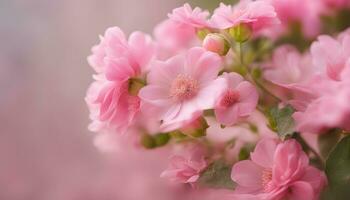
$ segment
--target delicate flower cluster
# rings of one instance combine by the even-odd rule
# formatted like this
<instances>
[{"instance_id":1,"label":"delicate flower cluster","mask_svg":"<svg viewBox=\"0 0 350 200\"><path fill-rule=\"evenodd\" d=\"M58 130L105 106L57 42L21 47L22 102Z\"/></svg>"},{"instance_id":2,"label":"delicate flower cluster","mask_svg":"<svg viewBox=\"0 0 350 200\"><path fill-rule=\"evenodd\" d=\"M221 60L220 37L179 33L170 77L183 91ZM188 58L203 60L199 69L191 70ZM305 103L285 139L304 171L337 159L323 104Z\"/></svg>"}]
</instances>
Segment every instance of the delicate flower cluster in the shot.
<instances>
[{"instance_id":1,"label":"delicate flower cluster","mask_svg":"<svg viewBox=\"0 0 350 200\"><path fill-rule=\"evenodd\" d=\"M318 137L335 132L342 134L350 130L350 31L336 27L327 32L322 29L333 24L321 19L343 20L339 12L350 12L350 1L332 0L241 0L237 5L220 4L212 14L197 7L193 9L188 3L173 10L164 21L155 27L153 37L141 32L134 32L127 38L119 27L109 28L100 39L100 43L92 48L92 55L87 58L96 73L86 98L92 121L90 130L99 133L95 144L105 151L116 145L133 144L142 149L152 149L167 145L173 147L174 152L170 159L170 166L160 175L178 183L186 183L199 188L228 188L228 199L318 199L328 180L322 170L327 157L318 155L325 150L317 146L304 134L313 134ZM231 177L227 170L232 167Z\"/></svg>"}]
</instances>

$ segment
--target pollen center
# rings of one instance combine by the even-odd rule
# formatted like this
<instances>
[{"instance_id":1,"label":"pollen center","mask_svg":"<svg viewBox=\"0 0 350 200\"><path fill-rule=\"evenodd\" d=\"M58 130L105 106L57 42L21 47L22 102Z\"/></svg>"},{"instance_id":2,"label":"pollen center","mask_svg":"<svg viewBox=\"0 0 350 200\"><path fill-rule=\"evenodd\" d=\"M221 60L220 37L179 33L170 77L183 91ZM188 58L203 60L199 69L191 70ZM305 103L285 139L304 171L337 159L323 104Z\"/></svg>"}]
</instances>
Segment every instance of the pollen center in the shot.
<instances>
[{"instance_id":1,"label":"pollen center","mask_svg":"<svg viewBox=\"0 0 350 200\"><path fill-rule=\"evenodd\" d=\"M270 189L271 187L272 189L272 171L268 169L264 169L262 173L261 182L262 180L262 186L267 193Z\"/></svg>"},{"instance_id":2,"label":"pollen center","mask_svg":"<svg viewBox=\"0 0 350 200\"><path fill-rule=\"evenodd\" d=\"M195 96L197 93L199 89L198 81L192 78L191 76L187 75L180 74L174 79L171 85L170 94L170 96L176 100L177 101L181 101L189 99Z\"/></svg>"},{"instance_id":3,"label":"pollen center","mask_svg":"<svg viewBox=\"0 0 350 200\"><path fill-rule=\"evenodd\" d=\"M220 102L220 105L224 107L229 107L233 105L239 101L240 97L240 93L238 91L234 90L227 90L224 95Z\"/></svg>"}]
</instances>

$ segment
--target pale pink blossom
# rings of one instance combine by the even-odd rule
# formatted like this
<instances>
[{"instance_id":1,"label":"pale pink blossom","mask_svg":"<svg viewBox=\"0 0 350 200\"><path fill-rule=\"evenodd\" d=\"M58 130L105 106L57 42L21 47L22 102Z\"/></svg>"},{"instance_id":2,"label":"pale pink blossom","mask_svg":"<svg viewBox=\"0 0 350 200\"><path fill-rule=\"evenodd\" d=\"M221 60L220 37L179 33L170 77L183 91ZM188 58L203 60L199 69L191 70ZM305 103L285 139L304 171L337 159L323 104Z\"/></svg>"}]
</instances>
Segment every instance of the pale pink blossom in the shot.
<instances>
[{"instance_id":1,"label":"pale pink blossom","mask_svg":"<svg viewBox=\"0 0 350 200\"><path fill-rule=\"evenodd\" d=\"M169 166L161 175L161 177L168 178L173 182L182 183L190 183L192 184L196 182L200 176L200 173L209 165L205 159L205 152L203 148L199 146L195 145L193 146L188 146L184 148L181 152L171 157Z\"/></svg>"},{"instance_id":2,"label":"pale pink blossom","mask_svg":"<svg viewBox=\"0 0 350 200\"><path fill-rule=\"evenodd\" d=\"M131 34L128 41L126 39L122 31L118 27L107 29L106 34L106 40L101 41L104 56L103 57L103 65L98 67L100 75L95 76L98 87L95 86L88 91L88 106L92 107L94 124L98 124L99 127L107 127L118 131L119 132L124 132L129 125L131 125L140 108L140 100L138 96L129 93L129 81L133 78L142 78L144 72L148 71L148 64L153 56L154 50L154 46L150 37L140 32L135 32ZM98 131L100 129L95 125L94 131ZM94 54L89 60L94 60Z\"/></svg>"},{"instance_id":3,"label":"pale pink blossom","mask_svg":"<svg viewBox=\"0 0 350 200\"><path fill-rule=\"evenodd\" d=\"M189 122L200 114L204 110L213 108L216 99L220 94L221 90L225 87L225 81L221 78L217 78L221 65L221 58L216 54L205 50L202 48L196 47L191 49L184 55L180 55L173 57L166 61L157 61L153 63L152 69L148 75L147 79L148 85L140 90L139 96L150 106L144 106L146 110L153 109L152 115L157 117L163 122L162 127L166 129L174 130Z\"/></svg>"},{"instance_id":4,"label":"pale pink blossom","mask_svg":"<svg viewBox=\"0 0 350 200\"><path fill-rule=\"evenodd\" d=\"M156 42L156 55L158 59L165 60L190 47L200 43L198 39L194 28L186 24L182 24L169 19L162 22L155 27L154 31L154 35Z\"/></svg>"},{"instance_id":5,"label":"pale pink blossom","mask_svg":"<svg viewBox=\"0 0 350 200\"><path fill-rule=\"evenodd\" d=\"M251 160L240 161L233 166L231 177L238 185L235 190L233 195L234 199L268 200L287 199L296 199L294 200L304 199L317 200L320 193L326 183L326 179L324 174L316 168L309 165L309 158L303 151L299 143L293 139L288 140L284 142L278 143L274 140L268 139L262 139L257 145L255 149L251 154Z\"/></svg>"},{"instance_id":6,"label":"pale pink blossom","mask_svg":"<svg viewBox=\"0 0 350 200\"><path fill-rule=\"evenodd\" d=\"M93 82L88 89L86 94L85 101L87 103L90 114L89 115L91 122L88 127L89 130L94 132L103 131L103 132L108 131L108 127L107 124L99 120L99 107L101 107L97 104L95 104L95 100L96 100L102 88L106 85L106 81L103 76L96 76L96 81Z\"/></svg>"},{"instance_id":7,"label":"pale pink blossom","mask_svg":"<svg viewBox=\"0 0 350 200\"><path fill-rule=\"evenodd\" d=\"M104 72L105 66L104 60L107 55L108 48L109 49L110 49L112 45L119 48L121 52L125 51L124 47L127 46L127 42L125 36L123 32L120 28L116 27L111 27L113 28L108 28L105 33L104 36L100 36L100 42L99 44L92 47L92 53L93 54L88 57L88 61L89 63L97 73L101 73Z\"/></svg>"},{"instance_id":8,"label":"pale pink blossom","mask_svg":"<svg viewBox=\"0 0 350 200\"><path fill-rule=\"evenodd\" d=\"M333 128L341 128L346 130L350 130L350 110L349 106L350 96L350 87L349 89L350 82L348 78L350 74L350 60L349 60L342 74L342 77L346 77L344 80L338 81L327 79L320 80L316 85L320 84L318 89L322 91L317 98L316 98L307 105L306 109L295 113L293 116L296 122L296 126L297 130L302 132L319 133L323 133L323 132Z\"/></svg>"},{"instance_id":9,"label":"pale pink blossom","mask_svg":"<svg viewBox=\"0 0 350 200\"><path fill-rule=\"evenodd\" d=\"M202 11L202 9L196 6L193 10L192 7L187 3L180 7L175 9L169 14L168 15L170 19L180 24L185 24L190 26L194 28L204 28L209 27L207 20L210 14L208 11Z\"/></svg>"},{"instance_id":10,"label":"pale pink blossom","mask_svg":"<svg viewBox=\"0 0 350 200\"><path fill-rule=\"evenodd\" d=\"M284 86L290 86L297 83L301 83L307 81L310 77L314 75L314 68L312 65L312 60L310 54L306 53L307 54L302 54L294 47L290 45L284 45L277 48L273 53L271 61L265 65L264 76L267 80L279 85Z\"/></svg>"},{"instance_id":11,"label":"pale pink blossom","mask_svg":"<svg viewBox=\"0 0 350 200\"><path fill-rule=\"evenodd\" d=\"M317 68L312 66L312 60L311 55L307 52L302 54L294 47L290 45L284 45L277 48L273 53L271 61L265 63L264 70L264 78L269 81L281 87L274 91L280 98L285 99L292 99L287 101L294 107L299 110L303 109L309 101L315 97L314 91L309 87L310 82L313 82L314 77L319 73Z\"/></svg>"},{"instance_id":12,"label":"pale pink blossom","mask_svg":"<svg viewBox=\"0 0 350 200\"><path fill-rule=\"evenodd\" d=\"M252 84L247 81L244 81L243 77L236 73L225 73L221 76L226 80L227 85L226 89L222 92L219 98L217 99L215 107L215 114L218 122L224 125L229 126L234 125L241 118L248 117L255 109L257 105L259 96L255 88Z\"/></svg>"},{"instance_id":13,"label":"pale pink blossom","mask_svg":"<svg viewBox=\"0 0 350 200\"><path fill-rule=\"evenodd\" d=\"M350 56L350 34L346 32L336 39L326 35L319 36L317 41L311 45L311 51L313 58L313 62L314 66L322 69L323 73L326 73L331 79L338 80L340 79L340 75L345 66L347 61Z\"/></svg>"},{"instance_id":14,"label":"pale pink blossom","mask_svg":"<svg viewBox=\"0 0 350 200\"><path fill-rule=\"evenodd\" d=\"M292 23L299 22L301 26L303 32L307 37L312 38L316 36L320 33L321 29L321 22L320 17L322 12L324 8L322 2L319 0L267 0L273 5L279 18L282 22L282 26L286 29Z\"/></svg>"},{"instance_id":15,"label":"pale pink blossom","mask_svg":"<svg viewBox=\"0 0 350 200\"><path fill-rule=\"evenodd\" d=\"M232 7L232 6L221 3L219 7L215 10L211 20L212 25L217 28L221 29L225 29L237 26L241 24L245 24L252 28L253 30L257 31L261 29L268 28L274 25L279 24L279 20L275 11L274 7L265 1L260 0L256 1L248 0L241 0L238 4Z\"/></svg>"}]
</instances>

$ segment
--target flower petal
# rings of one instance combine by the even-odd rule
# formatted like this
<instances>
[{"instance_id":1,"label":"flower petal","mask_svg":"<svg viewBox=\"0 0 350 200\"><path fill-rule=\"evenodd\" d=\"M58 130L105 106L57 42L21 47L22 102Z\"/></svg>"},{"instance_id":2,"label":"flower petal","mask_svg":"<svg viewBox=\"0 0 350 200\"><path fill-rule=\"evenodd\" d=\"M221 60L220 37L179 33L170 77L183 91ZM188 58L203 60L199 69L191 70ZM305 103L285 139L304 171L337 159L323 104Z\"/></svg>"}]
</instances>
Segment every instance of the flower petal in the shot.
<instances>
[{"instance_id":1,"label":"flower petal","mask_svg":"<svg viewBox=\"0 0 350 200\"><path fill-rule=\"evenodd\" d=\"M252 161L261 166L262 167L272 169L272 167L274 163L274 155L277 147L277 143L275 140L271 139L261 139L257 144L254 151L250 154Z\"/></svg>"},{"instance_id":2,"label":"flower petal","mask_svg":"<svg viewBox=\"0 0 350 200\"><path fill-rule=\"evenodd\" d=\"M263 168L253 162L249 160L245 160L239 162L234 165L232 169L231 176L232 180L239 184L241 186L247 187L254 188L258 189L262 187L262 185L261 181Z\"/></svg>"}]
</instances>

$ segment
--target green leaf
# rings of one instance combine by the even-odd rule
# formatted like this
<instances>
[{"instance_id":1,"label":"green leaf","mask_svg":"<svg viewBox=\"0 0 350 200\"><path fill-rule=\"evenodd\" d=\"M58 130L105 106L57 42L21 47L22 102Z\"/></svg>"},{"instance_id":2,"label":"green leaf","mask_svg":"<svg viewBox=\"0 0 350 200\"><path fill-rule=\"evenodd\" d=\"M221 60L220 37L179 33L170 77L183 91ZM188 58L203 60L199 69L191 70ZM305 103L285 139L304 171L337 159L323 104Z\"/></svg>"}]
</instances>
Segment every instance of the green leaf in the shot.
<instances>
[{"instance_id":1,"label":"green leaf","mask_svg":"<svg viewBox=\"0 0 350 200\"><path fill-rule=\"evenodd\" d=\"M320 151L321 154L324 159L327 159L328 156L331 151L335 146L339 140L341 136L340 130L336 129L333 129L323 134L318 137L318 144Z\"/></svg>"},{"instance_id":2,"label":"green leaf","mask_svg":"<svg viewBox=\"0 0 350 200\"><path fill-rule=\"evenodd\" d=\"M213 163L203 172L198 181L199 185L204 187L215 188L234 189L235 185L235 184L231 179L231 166L227 165L223 160L218 160Z\"/></svg>"},{"instance_id":3,"label":"green leaf","mask_svg":"<svg viewBox=\"0 0 350 200\"><path fill-rule=\"evenodd\" d=\"M294 120L292 117L293 112L294 114L294 109L289 105L287 105L287 106L281 109L277 107L272 108L269 113L270 117L269 116L270 125L271 129L272 129L277 132L280 137L284 140L286 137L291 136L295 132L294 125L295 125Z\"/></svg>"},{"instance_id":4,"label":"green leaf","mask_svg":"<svg viewBox=\"0 0 350 200\"><path fill-rule=\"evenodd\" d=\"M349 199L350 195L350 139L350 135L341 140L330 154L328 159L326 163L326 172L328 179L329 183L330 191L335 200L340 200Z\"/></svg>"}]
</instances>

